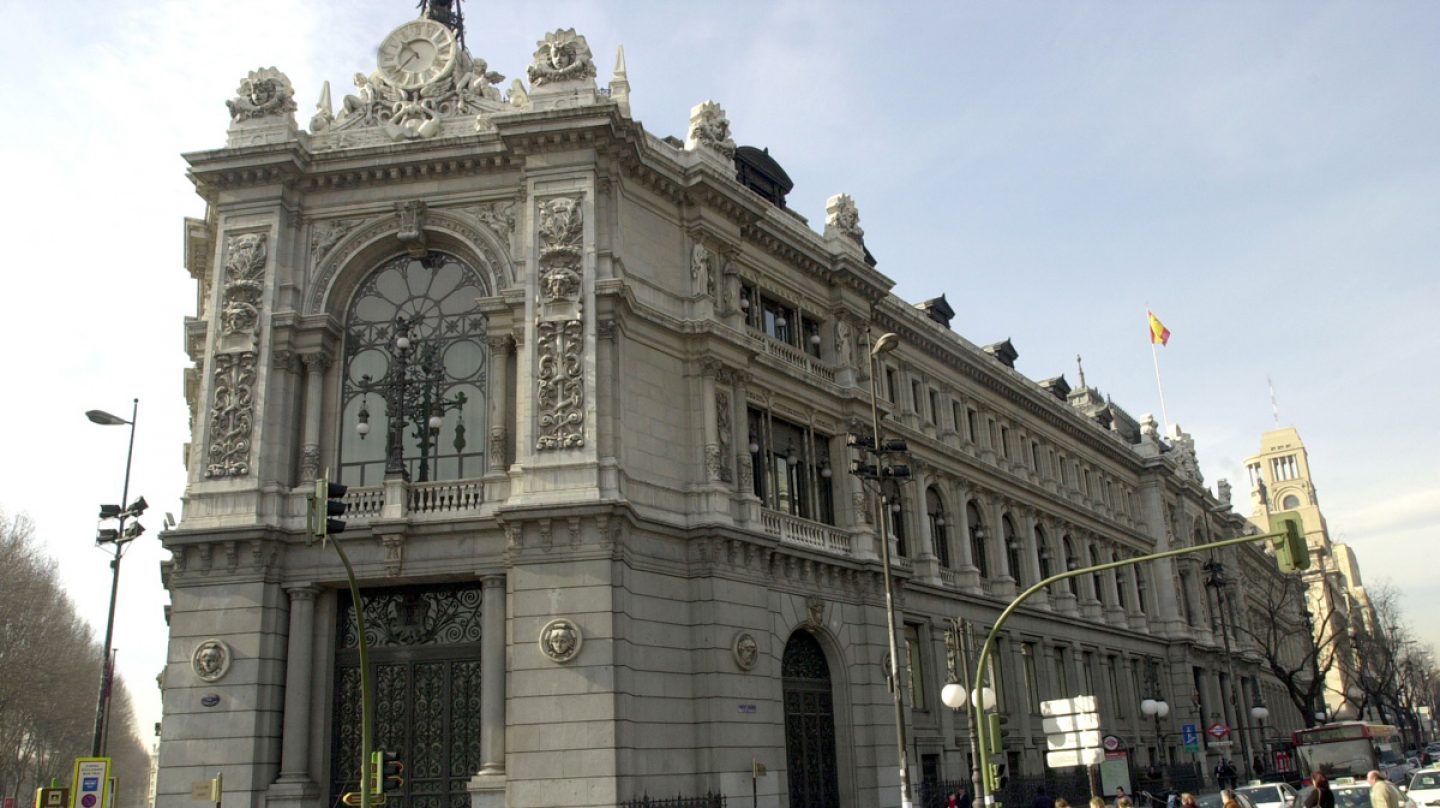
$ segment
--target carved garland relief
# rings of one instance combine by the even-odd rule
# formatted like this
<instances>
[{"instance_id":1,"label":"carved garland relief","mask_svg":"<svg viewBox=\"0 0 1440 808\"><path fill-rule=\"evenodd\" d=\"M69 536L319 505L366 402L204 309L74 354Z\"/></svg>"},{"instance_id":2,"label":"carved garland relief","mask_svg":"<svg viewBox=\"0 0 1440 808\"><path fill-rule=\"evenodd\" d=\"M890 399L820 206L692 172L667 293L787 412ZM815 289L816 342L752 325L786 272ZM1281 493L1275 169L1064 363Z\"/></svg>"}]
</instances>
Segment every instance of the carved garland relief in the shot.
<instances>
[{"instance_id":1,"label":"carved garland relief","mask_svg":"<svg viewBox=\"0 0 1440 808\"><path fill-rule=\"evenodd\" d=\"M585 443L584 417L585 395L583 359L582 276L583 212L578 198L558 197L540 202L538 213L539 259L539 320L536 333L538 434L536 449L540 451L582 447Z\"/></svg>"},{"instance_id":2,"label":"carved garland relief","mask_svg":"<svg viewBox=\"0 0 1440 808\"><path fill-rule=\"evenodd\" d=\"M264 289L264 278L267 255L266 234L250 233L242 235L229 236L226 240L226 254L225 265L226 277L221 306L222 327L224 334L253 333L258 325L261 301Z\"/></svg>"},{"instance_id":3,"label":"carved garland relief","mask_svg":"<svg viewBox=\"0 0 1440 808\"><path fill-rule=\"evenodd\" d=\"M213 401L210 417L210 441L206 471L206 477L244 476L249 473L249 461L253 414L253 397L256 378L256 351L246 351L238 353L219 353L213 357Z\"/></svg>"}]
</instances>

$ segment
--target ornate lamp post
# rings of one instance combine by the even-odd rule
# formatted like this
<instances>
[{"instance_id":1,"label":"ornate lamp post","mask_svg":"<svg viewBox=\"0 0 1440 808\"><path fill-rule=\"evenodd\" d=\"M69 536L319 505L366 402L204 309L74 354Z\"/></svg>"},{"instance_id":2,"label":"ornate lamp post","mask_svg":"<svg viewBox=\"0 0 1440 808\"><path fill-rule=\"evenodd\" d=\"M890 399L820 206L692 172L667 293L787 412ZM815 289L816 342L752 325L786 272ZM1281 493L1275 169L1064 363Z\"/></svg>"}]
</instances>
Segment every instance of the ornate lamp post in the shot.
<instances>
[{"instance_id":1,"label":"ornate lamp post","mask_svg":"<svg viewBox=\"0 0 1440 808\"><path fill-rule=\"evenodd\" d=\"M413 435L419 442L420 456L418 482L428 481L430 450L438 446L438 437L445 413L451 409L462 410L467 400L463 391L450 400L443 397L444 367L435 341L421 340L415 333L415 320L397 316L392 337L388 344L389 361L383 376L378 380L367 374L361 377L359 388L366 397L372 391L382 396L386 404L386 478L397 476L409 480L409 474L404 461L404 435L407 424L414 424ZM363 398L356 430L363 440L370 430L368 408ZM458 454L466 445L463 419L456 427L454 444Z\"/></svg>"},{"instance_id":2,"label":"ornate lamp post","mask_svg":"<svg viewBox=\"0 0 1440 808\"><path fill-rule=\"evenodd\" d=\"M1143 715L1154 718L1157 744L1167 766L1171 764L1168 747L1164 742L1164 735L1161 729L1161 719L1165 718L1170 713L1170 705L1162 698L1148 698L1141 701L1140 708Z\"/></svg>"},{"instance_id":3,"label":"ornate lamp post","mask_svg":"<svg viewBox=\"0 0 1440 808\"><path fill-rule=\"evenodd\" d=\"M1230 703L1238 718L1240 701L1237 693L1238 681L1236 677L1228 622L1225 608L1226 604L1225 591L1230 581L1225 577L1223 564L1215 559L1204 563L1203 568L1206 573L1205 585L1215 590L1216 608L1219 615L1223 646L1225 653L1228 676ZM1247 732L1239 732L1242 756L1248 770L1251 758ZM1207 518L1206 523L1207 537L1209 531Z\"/></svg>"},{"instance_id":4,"label":"ornate lamp post","mask_svg":"<svg viewBox=\"0 0 1440 808\"><path fill-rule=\"evenodd\" d=\"M901 439L882 439L878 410L877 357L895 349L899 343L898 335L888 332L872 342L868 328L866 334L869 361L872 411L872 436L849 435L848 443L875 456L876 463L867 463L865 457L851 462L851 473L862 479L877 482L880 494L877 521L879 525L889 649L889 675L892 686L902 808L911 808L902 684L899 675L896 615L894 605L889 539L887 524L891 490L910 478L909 466L893 462L893 458L908 453L908 445Z\"/></svg>"},{"instance_id":5,"label":"ornate lamp post","mask_svg":"<svg viewBox=\"0 0 1440 808\"><path fill-rule=\"evenodd\" d=\"M952 618L946 632L946 642L950 680L941 690L941 700L945 705L958 712L971 703L976 703L985 711L993 710L995 705L995 693L990 687L985 687L977 698L973 690L967 695L964 682L970 682L970 648L972 643L971 626L968 620L956 620ZM971 765L971 790L973 794L981 776L978 766L978 751L975 730L977 719L972 716L968 721Z\"/></svg>"},{"instance_id":6,"label":"ornate lamp post","mask_svg":"<svg viewBox=\"0 0 1440 808\"><path fill-rule=\"evenodd\" d=\"M1265 749L1264 722L1269 715L1269 711L1257 692L1255 696L1255 702L1251 707L1249 712L1252 718L1256 723L1259 731L1259 742L1260 751L1256 753L1264 760L1263 750ZM1264 772L1258 771L1252 764L1252 775L1258 777Z\"/></svg>"},{"instance_id":7,"label":"ornate lamp post","mask_svg":"<svg viewBox=\"0 0 1440 808\"><path fill-rule=\"evenodd\" d=\"M117 527L99 529L96 540L97 546L109 544L112 548L113 556L111 560L112 580L103 650L101 674L92 739L91 757L99 757L106 751L107 721L113 676L113 635L121 558L127 545L143 533L144 528L137 520L127 526L126 519L136 519L149 507L142 496L126 507L130 477L138 403L138 398L132 401L132 417L128 420L101 410L88 410L85 415L91 422L105 426L130 425L130 431L121 501L119 505L101 505L99 516L102 520L117 519Z\"/></svg>"}]
</instances>

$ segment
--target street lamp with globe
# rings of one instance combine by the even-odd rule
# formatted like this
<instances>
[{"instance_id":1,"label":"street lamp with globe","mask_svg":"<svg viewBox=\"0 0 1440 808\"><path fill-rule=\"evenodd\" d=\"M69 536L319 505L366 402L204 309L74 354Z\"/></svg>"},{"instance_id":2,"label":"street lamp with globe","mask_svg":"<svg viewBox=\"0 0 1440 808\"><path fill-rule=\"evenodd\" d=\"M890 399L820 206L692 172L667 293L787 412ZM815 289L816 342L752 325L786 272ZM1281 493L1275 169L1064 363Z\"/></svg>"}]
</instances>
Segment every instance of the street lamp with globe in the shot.
<instances>
[{"instance_id":1,"label":"street lamp with globe","mask_svg":"<svg viewBox=\"0 0 1440 808\"><path fill-rule=\"evenodd\" d=\"M1264 723L1269 714L1269 710L1257 695L1256 703L1250 708L1250 715L1256 721L1259 732L1259 742L1257 747L1261 750L1265 750ZM1263 772L1251 762L1253 776L1259 777ZM1263 760L1265 756L1263 752L1257 753L1257 759Z\"/></svg>"},{"instance_id":2,"label":"street lamp with globe","mask_svg":"<svg viewBox=\"0 0 1440 808\"><path fill-rule=\"evenodd\" d=\"M1160 723L1162 718L1167 717L1171 709L1166 700L1147 698L1141 701L1140 708L1142 714L1153 717L1155 723L1157 744L1163 751L1168 766L1169 762L1168 746L1164 744Z\"/></svg>"},{"instance_id":3,"label":"street lamp with globe","mask_svg":"<svg viewBox=\"0 0 1440 808\"><path fill-rule=\"evenodd\" d=\"M987 713L995 708L995 693L991 687L982 688L979 700L975 698L975 693L972 689L967 695L964 684L957 682L952 682L942 687L941 700L946 706L958 711L971 704L979 703ZM971 790L974 794L975 785L981 776L978 767L979 758L975 730L977 718L972 715L969 722L970 757L972 762L971 781Z\"/></svg>"}]
</instances>

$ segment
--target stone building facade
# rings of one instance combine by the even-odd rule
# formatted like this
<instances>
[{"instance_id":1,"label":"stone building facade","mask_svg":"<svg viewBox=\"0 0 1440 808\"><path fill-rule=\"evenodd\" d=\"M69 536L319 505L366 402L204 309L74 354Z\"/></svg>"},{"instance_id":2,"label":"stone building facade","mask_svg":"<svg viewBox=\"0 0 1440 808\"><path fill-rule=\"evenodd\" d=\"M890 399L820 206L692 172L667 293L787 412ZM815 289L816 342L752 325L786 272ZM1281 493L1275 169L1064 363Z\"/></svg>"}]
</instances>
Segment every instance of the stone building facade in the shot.
<instances>
[{"instance_id":1,"label":"stone building facade","mask_svg":"<svg viewBox=\"0 0 1440 808\"><path fill-rule=\"evenodd\" d=\"M792 182L764 150L734 144L723 108L709 101L692 110L687 140L657 137L631 119L623 51L605 89L586 39L570 29L544 35L525 76L508 89L433 8L383 39L378 65L337 108L327 85L307 131L296 125L291 82L272 67L251 72L232 100L226 147L185 156L208 215L186 223L186 265L199 286L197 313L185 322L192 429L183 520L165 536L171 608L157 796L161 808L189 805L190 782L224 772L227 805L333 806L357 775L359 718L355 612L334 548L306 542L306 495L323 474L349 485L344 545L361 585L377 690L376 741L407 762L406 806L610 806L644 794L749 794L757 761L762 805L870 806L899 803L878 523L883 516L895 559L914 781L965 777L968 720L940 704L950 617L988 626L1016 592L1057 571L1239 534L1247 525L1202 484L1190 436L1133 419L1091 387L1022 377L1009 342L982 348L953 332L943 297L917 305L898 299L866 247L855 200L834 194L818 229L785 206ZM1008 623L996 664L1011 769L1038 774L1045 754L1037 701L1087 692L1100 696L1104 724L1142 768L1167 758L1213 764L1221 751L1185 752L1178 736L1182 724L1245 726L1247 705L1263 694L1279 728L1296 725L1241 637L1227 665L1217 601L1266 585L1274 565L1257 547L1222 554L1237 584L1208 590L1198 555L1052 585ZM887 436L908 441L913 479L892 492L893 513L848 468L847 434L868 431L873 383ZM884 332L901 344L870 371L869 344ZM1162 723L1139 714L1144 698L1163 697L1174 709Z\"/></svg>"}]
</instances>

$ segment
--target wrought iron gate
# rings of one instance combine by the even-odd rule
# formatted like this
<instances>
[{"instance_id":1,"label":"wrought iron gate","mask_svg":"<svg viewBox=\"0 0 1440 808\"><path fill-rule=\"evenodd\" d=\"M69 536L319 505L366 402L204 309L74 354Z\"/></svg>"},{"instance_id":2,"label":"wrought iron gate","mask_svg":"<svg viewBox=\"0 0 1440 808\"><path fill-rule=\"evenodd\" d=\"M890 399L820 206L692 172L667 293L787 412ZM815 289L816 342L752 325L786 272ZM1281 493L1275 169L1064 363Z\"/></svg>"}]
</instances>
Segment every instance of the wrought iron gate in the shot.
<instances>
[{"instance_id":1,"label":"wrought iron gate","mask_svg":"<svg viewBox=\"0 0 1440 808\"><path fill-rule=\"evenodd\" d=\"M362 591L375 687L375 748L397 752L405 767L405 783L395 808L469 808L468 781L481 768L481 586L458 586L370 589ZM357 790L360 770L360 675L353 603L347 593L341 593L336 658L332 756L332 804L343 792Z\"/></svg>"},{"instance_id":2,"label":"wrought iron gate","mask_svg":"<svg viewBox=\"0 0 1440 808\"><path fill-rule=\"evenodd\" d=\"M807 631L795 631L787 643L782 660L789 808L833 808L839 805L835 744L832 688L828 666L818 641Z\"/></svg>"}]
</instances>

